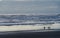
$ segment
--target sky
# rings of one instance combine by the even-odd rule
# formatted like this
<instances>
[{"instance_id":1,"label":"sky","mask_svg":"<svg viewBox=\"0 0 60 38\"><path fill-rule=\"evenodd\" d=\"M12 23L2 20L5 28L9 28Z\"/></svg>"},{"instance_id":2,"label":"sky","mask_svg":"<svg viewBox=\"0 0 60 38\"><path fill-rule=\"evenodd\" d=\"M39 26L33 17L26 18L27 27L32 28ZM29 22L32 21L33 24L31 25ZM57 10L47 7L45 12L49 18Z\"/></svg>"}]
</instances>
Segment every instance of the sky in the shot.
<instances>
[{"instance_id":1,"label":"sky","mask_svg":"<svg viewBox=\"0 0 60 38\"><path fill-rule=\"evenodd\" d=\"M60 0L1 0L4 1L60 1Z\"/></svg>"},{"instance_id":2,"label":"sky","mask_svg":"<svg viewBox=\"0 0 60 38\"><path fill-rule=\"evenodd\" d=\"M0 14L33 14L37 15L40 14L38 15L45 14L60 14L60 0L0 0Z\"/></svg>"}]
</instances>

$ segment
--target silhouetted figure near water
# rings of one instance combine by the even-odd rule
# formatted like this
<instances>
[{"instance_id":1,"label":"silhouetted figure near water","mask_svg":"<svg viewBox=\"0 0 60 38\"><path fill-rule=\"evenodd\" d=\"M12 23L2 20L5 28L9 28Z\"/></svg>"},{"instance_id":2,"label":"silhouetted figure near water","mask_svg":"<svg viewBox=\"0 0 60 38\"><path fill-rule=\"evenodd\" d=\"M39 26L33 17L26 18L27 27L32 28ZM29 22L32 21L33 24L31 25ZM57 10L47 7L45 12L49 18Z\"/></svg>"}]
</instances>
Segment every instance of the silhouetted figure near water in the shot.
<instances>
[{"instance_id":1,"label":"silhouetted figure near water","mask_svg":"<svg viewBox=\"0 0 60 38\"><path fill-rule=\"evenodd\" d=\"M48 31L49 30L52 28L48 27Z\"/></svg>"},{"instance_id":2,"label":"silhouetted figure near water","mask_svg":"<svg viewBox=\"0 0 60 38\"><path fill-rule=\"evenodd\" d=\"M47 27L44 27L44 31L45 29Z\"/></svg>"}]
</instances>

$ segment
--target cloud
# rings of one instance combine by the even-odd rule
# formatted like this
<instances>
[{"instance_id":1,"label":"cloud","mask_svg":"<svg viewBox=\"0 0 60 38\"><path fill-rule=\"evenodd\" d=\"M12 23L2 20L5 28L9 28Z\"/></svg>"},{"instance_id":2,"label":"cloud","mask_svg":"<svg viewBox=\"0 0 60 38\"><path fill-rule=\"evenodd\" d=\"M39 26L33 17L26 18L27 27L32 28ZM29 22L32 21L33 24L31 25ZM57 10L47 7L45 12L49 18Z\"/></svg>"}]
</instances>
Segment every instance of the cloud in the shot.
<instances>
[{"instance_id":1,"label":"cloud","mask_svg":"<svg viewBox=\"0 0 60 38\"><path fill-rule=\"evenodd\" d=\"M0 3L0 14L56 14L56 12L60 13L60 6L57 4L60 4L59 2L40 2L42 1L34 2L29 1L31 2L19 2L21 1L17 2L13 1L14 2L8 1L10 2L6 2Z\"/></svg>"},{"instance_id":2,"label":"cloud","mask_svg":"<svg viewBox=\"0 0 60 38\"><path fill-rule=\"evenodd\" d=\"M3 0L0 0L1 1Z\"/></svg>"},{"instance_id":3,"label":"cloud","mask_svg":"<svg viewBox=\"0 0 60 38\"><path fill-rule=\"evenodd\" d=\"M5 1L60 1L60 0L2 0Z\"/></svg>"}]
</instances>

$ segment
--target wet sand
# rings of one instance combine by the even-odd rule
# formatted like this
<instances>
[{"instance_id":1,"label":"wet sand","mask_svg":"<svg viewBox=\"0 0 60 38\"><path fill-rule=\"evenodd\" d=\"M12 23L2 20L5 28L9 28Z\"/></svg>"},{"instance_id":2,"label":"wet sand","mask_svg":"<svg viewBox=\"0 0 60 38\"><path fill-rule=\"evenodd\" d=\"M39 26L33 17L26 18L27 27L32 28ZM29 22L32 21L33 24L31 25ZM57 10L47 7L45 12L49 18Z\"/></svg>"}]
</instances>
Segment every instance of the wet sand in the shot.
<instances>
[{"instance_id":1,"label":"wet sand","mask_svg":"<svg viewBox=\"0 0 60 38\"><path fill-rule=\"evenodd\" d=\"M46 32L28 32L16 31L15 33L11 32L12 33L7 33L6 31L6 34L0 34L0 38L60 38L60 31L56 31Z\"/></svg>"}]
</instances>

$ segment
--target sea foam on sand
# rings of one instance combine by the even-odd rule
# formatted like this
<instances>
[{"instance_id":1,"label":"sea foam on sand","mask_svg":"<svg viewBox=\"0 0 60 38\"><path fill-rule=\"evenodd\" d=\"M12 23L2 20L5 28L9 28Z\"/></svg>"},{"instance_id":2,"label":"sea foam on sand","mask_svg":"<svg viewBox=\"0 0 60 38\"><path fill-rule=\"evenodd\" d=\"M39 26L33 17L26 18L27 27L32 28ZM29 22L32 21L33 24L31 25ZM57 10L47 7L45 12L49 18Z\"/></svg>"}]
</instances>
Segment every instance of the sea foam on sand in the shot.
<instances>
[{"instance_id":1,"label":"sea foam on sand","mask_svg":"<svg viewBox=\"0 0 60 38\"><path fill-rule=\"evenodd\" d=\"M60 24L52 24L54 25L19 25L7 26L0 26L0 31L16 31L27 30L33 30L44 29L44 26L45 26L47 30L47 27L51 27L51 29L60 29Z\"/></svg>"}]
</instances>

